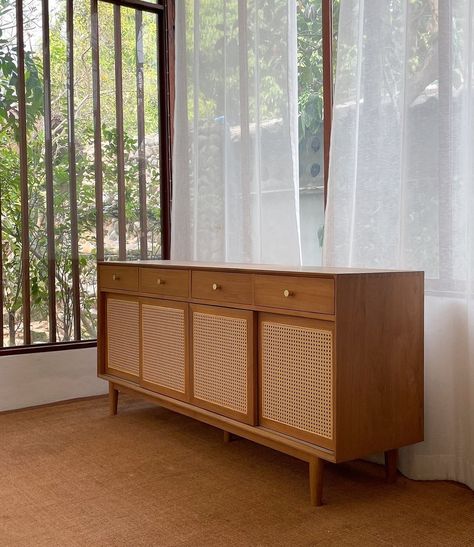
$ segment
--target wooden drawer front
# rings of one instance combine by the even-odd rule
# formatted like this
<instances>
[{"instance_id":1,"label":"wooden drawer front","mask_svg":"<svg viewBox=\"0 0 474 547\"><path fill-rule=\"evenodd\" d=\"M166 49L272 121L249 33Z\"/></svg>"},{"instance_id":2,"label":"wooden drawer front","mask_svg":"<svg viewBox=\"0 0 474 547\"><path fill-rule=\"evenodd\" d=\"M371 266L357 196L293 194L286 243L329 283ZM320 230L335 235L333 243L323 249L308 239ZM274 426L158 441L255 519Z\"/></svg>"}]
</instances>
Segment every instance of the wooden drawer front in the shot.
<instances>
[{"instance_id":1,"label":"wooden drawer front","mask_svg":"<svg viewBox=\"0 0 474 547\"><path fill-rule=\"evenodd\" d=\"M139 374L139 305L138 301L130 299L123 299L119 297L111 296L107 298L106 317L107 341L107 368L110 373L127 378L138 378Z\"/></svg>"},{"instance_id":2,"label":"wooden drawer front","mask_svg":"<svg viewBox=\"0 0 474 547\"><path fill-rule=\"evenodd\" d=\"M99 266L99 278L100 288L138 291L138 267L116 266L112 265Z\"/></svg>"},{"instance_id":3,"label":"wooden drawer front","mask_svg":"<svg viewBox=\"0 0 474 547\"><path fill-rule=\"evenodd\" d=\"M141 382L143 386L166 395L177 396L177 398L184 399L186 394L187 366L187 334L188 330L187 317L187 304L174 303L170 306L166 303L145 302L141 306L142 330L142 371Z\"/></svg>"},{"instance_id":4,"label":"wooden drawer front","mask_svg":"<svg viewBox=\"0 0 474 547\"><path fill-rule=\"evenodd\" d=\"M328 448L333 447L333 365L333 325L326 326L325 322L295 318L282 318L266 314L260 314L260 424L270 428Z\"/></svg>"},{"instance_id":5,"label":"wooden drawer front","mask_svg":"<svg viewBox=\"0 0 474 547\"><path fill-rule=\"evenodd\" d=\"M290 276L268 275L256 275L254 280L255 300L255 304L259 306L265 306L329 314L334 314L335 307L334 300L334 283L333 279L320 278L313 278Z\"/></svg>"},{"instance_id":6,"label":"wooden drawer front","mask_svg":"<svg viewBox=\"0 0 474 547\"><path fill-rule=\"evenodd\" d=\"M192 383L193 401L196 405L251 424L255 424L254 402L255 398L254 383L253 312L198 306L192 306Z\"/></svg>"},{"instance_id":7,"label":"wooden drawer front","mask_svg":"<svg viewBox=\"0 0 474 547\"><path fill-rule=\"evenodd\" d=\"M192 271L192 298L225 302L248 304L252 304L252 276L248 274L232 273L205 271Z\"/></svg>"},{"instance_id":8,"label":"wooden drawer front","mask_svg":"<svg viewBox=\"0 0 474 547\"><path fill-rule=\"evenodd\" d=\"M167 296L188 297L189 293L189 272L186 270L181 270L154 268L140 268L140 291L144 293L149 293Z\"/></svg>"}]
</instances>

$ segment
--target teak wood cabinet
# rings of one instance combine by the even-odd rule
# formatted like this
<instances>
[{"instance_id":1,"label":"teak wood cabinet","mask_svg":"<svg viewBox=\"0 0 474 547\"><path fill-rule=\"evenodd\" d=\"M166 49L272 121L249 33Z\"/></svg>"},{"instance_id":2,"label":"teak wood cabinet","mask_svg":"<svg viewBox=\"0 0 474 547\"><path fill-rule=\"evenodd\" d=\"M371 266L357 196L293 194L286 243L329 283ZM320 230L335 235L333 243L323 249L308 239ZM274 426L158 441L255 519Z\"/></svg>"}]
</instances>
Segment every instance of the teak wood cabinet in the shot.
<instances>
[{"instance_id":1,"label":"teak wood cabinet","mask_svg":"<svg viewBox=\"0 0 474 547\"><path fill-rule=\"evenodd\" d=\"M111 412L117 413L118 391L128 391L149 398L162 406L223 429L226 441L233 434L255 441L309 462L311 502L321 505L323 461L337 463L385 451L387 478L392 481L396 475L397 448L423 440L423 273L348 269L319 269L171 262L173 261L105 262L99 264L99 328L98 375L109 381Z\"/></svg>"}]
</instances>

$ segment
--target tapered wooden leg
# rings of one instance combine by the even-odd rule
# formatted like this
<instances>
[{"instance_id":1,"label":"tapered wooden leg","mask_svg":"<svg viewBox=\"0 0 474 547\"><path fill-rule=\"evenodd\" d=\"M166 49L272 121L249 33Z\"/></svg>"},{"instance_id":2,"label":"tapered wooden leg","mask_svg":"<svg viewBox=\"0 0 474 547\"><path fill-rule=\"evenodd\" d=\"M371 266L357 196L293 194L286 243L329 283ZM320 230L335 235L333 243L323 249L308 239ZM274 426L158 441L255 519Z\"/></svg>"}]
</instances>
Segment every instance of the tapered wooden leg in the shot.
<instances>
[{"instance_id":1,"label":"tapered wooden leg","mask_svg":"<svg viewBox=\"0 0 474 547\"><path fill-rule=\"evenodd\" d=\"M109 401L110 415L113 416L117 414L118 404L118 396L119 392L118 391L115 387L113 383L109 382Z\"/></svg>"},{"instance_id":2,"label":"tapered wooden leg","mask_svg":"<svg viewBox=\"0 0 474 547\"><path fill-rule=\"evenodd\" d=\"M229 432L224 430L223 433L224 444L225 443L229 443L229 442L237 440L238 438L237 436Z\"/></svg>"},{"instance_id":3,"label":"tapered wooden leg","mask_svg":"<svg viewBox=\"0 0 474 547\"><path fill-rule=\"evenodd\" d=\"M385 466L386 480L388 483L392 483L396 481L397 477L398 450L398 449L387 450L384 454L385 456Z\"/></svg>"},{"instance_id":4,"label":"tapered wooden leg","mask_svg":"<svg viewBox=\"0 0 474 547\"><path fill-rule=\"evenodd\" d=\"M309 462L310 497L311 495L311 505L316 506L322 506L323 473L324 469L324 460L316 457Z\"/></svg>"}]
</instances>

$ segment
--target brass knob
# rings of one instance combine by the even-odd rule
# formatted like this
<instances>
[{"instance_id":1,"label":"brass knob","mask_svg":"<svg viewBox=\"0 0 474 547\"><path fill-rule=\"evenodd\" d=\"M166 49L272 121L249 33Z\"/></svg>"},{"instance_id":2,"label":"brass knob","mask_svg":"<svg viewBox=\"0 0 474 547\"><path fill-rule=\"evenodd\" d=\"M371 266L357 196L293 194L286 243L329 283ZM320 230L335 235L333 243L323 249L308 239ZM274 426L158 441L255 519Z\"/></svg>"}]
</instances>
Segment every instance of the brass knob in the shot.
<instances>
[{"instance_id":1,"label":"brass knob","mask_svg":"<svg viewBox=\"0 0 474 547\"><path fill-rule=\"evenodd\" d=\"M112 279L114 280L112 281L116 281L120 280L120 278L117 274L113 274Z\"/></svg>"},{"instance_id":2,"label":"brass knob","mask_svg":"<svg viewBox=\"0 0 474 547\"><path fill-rule=\"evenodd\" d=\"M287 298L291 296L293 296L293 292L288 290L289 289L285 289L283 292L285 298Z\"/></svg>"},{"instance_id":3,"label":"brass knob","mask_svg":"<svg viewBox=\"0 0 474 547\"><path fill-rule=\"evenodd\" d=\"M216 284L218 283L213 283L212 288L215 291L219 289L220 289L220 285Z\"/></svg>"},{"instance_id":4,"label":"brass knob","mask_svg":"<svg viewBox=\"0 0 474 547\"><path fill-rule=\"evenodd\" d=\"M159 278L157 280L157 284L160 285L164 285L165 283L165 281Z\"/></svg>"}]
</instances>

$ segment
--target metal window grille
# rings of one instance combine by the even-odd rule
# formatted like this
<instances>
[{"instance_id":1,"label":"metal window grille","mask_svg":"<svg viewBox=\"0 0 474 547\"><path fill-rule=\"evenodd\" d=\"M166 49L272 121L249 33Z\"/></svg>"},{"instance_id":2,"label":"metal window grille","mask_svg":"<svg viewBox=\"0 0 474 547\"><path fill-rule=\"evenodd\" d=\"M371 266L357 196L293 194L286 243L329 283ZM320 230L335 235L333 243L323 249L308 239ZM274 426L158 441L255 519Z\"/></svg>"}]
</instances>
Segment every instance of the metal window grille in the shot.
<instances>
[{"instance_id":1,"label":"metal window grille","mask_svg":"<svg viewBox=\"0 0 474 547\"><path fill-rule=\"evenodd\" d=\"M136 0L10 0L0 15L2 56L11 62L11 74L4 72L0 94L0 131L6 131L0 145L12 158L12 169L5 168L0 187L0 274L2 282L0 301L1 353L22 351L93 345L95 336L95 261L106 259L169 257L170 227L170 70L173 3ZM114 91L113 102L107 103L101 89L107 76ZM113 48L107 57L104 53L107 35L112 36ZM100 61L106 58L115 62L110 75ZM145 115L152 110L150 104L155 105L154 128ZM86 126L84 111L89 109L89 122ZM135 128L132 136L127 131L127 124ZM129 71L130 58L134 66L133 76Z\"/></svg>"}]
</instances>

